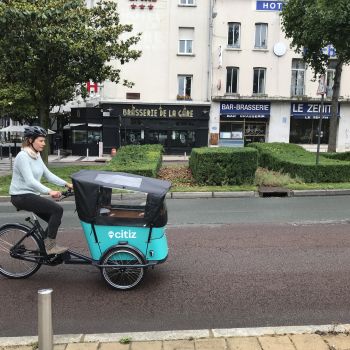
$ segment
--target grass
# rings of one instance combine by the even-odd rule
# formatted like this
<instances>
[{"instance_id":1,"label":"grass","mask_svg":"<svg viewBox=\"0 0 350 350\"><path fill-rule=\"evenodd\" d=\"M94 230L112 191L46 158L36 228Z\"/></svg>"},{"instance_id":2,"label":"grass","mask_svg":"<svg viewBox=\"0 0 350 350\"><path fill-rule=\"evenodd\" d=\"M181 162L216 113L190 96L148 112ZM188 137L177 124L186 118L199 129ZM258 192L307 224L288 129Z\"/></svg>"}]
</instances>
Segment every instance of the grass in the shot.
<instances>
[{"instance_id":1,"label":"grass","mask_svg":"<svg viewBox=\"0 0 350 350\"><path fill-rule=\"evenodd\" d=\"M180 164L164 165L159 174L160 178L171 181L173 186L170 191L177 192L220 192L243 191L253 191L257 189L257 186L272 186L285 187L292 190L347 189L350 189L350 182L344 183L304 183L302 179L296 179L292 178L288 175L260 168L257 169L254 185L229 186L200 186L195 183L190 172L187 165ZM70 175L82 169L106 170L106 164L98 165L87 165L56 167L49 167L52 172L65 180L71 182ZM7 196L11 180L11 175L0 177L0 195ZM50 188L55 189L62 189L50 184ZM43 184L48 185L47 181L43 181Z\"/></svg>"}]
</instances>

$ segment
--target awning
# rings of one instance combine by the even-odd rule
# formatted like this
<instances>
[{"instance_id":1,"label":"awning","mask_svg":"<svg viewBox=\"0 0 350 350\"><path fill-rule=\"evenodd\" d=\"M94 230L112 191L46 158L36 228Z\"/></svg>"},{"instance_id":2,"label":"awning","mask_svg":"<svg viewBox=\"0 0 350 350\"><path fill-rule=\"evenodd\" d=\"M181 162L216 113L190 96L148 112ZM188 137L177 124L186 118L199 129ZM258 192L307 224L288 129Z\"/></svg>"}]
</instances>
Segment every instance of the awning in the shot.
<instances>
[{"instance_id":1,"label":"awning","mask_svg":"<svg viewBox=\"0 0 350 350\"><path fill-rule=\"evenodd\" d=\"M29 126L25 125L11 125L4 128L0 129L0 132L9 132L20 133L24 133L25 128Z\"/></svg>"},{"instance_id":2,"label":"awning","mask_svg":"<svg viewBox=\"0 0 350 350\"><path fill-rule=\"evenodd\" d=\"M68 129L72 129L70 128L75 127L85 125L85 123L71 123L66 125L62 128L66 130Z\"/></svg>"},{"instance_id":3,"label":"awning","mask_svg":"<svg viewBox=\"0 0 350 350\"><path fill-rule=\"evenodd\" d=\"M92 123L88 123L88 127L93 127L98 128L102 127L102 124Z\"/></svg>"}]
</instances>

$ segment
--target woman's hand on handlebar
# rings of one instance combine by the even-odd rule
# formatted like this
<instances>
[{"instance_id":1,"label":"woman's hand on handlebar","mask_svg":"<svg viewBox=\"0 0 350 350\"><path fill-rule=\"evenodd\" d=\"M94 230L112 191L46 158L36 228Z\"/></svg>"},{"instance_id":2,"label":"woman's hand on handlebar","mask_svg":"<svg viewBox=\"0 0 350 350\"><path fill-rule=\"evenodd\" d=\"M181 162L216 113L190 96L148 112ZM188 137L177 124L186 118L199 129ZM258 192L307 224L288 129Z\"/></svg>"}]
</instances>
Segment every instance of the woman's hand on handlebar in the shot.
<instances>
[{"instance_id":1,"label":"woman's hand on handlebar","mask_svg":"<svg viewBox=\"0 0 350 350\"><path fill-rule=\"evenodd\" d=\"M69 189L69 190L73 190L73 185L70 183L66 183L65 187Z\"/></svg>"},{"instance_id":2,"label":"woman's hand on handlebar","mask_svg":"<svg viewBox=\"0 0 350 350\"><path fill-rule=\"evenodd\" d=\"M57 199L61 197L61 192L59 191L50 191L49 194L51 197Z\"/></svg>"}]
</instances>

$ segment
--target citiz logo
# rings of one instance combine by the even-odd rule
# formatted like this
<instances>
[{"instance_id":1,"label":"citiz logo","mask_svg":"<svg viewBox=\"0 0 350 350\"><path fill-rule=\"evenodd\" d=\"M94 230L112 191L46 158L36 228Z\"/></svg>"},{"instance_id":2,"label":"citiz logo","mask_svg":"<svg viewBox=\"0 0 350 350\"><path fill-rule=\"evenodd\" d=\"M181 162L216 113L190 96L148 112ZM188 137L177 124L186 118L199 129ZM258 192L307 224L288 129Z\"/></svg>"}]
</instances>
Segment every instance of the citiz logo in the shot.
<instances>
[{"instance_id":1,"label":"citiz logo","mask_svg":"<svg viewBox=\"0 0 350 350\"><path fill-rule=\"evenodd\" d=\"M126 238L132 239L136 239L136 232L134 232L129 229L128 231L124 230L122 230L117 232L109 231L108 233L108 237L109 235L110 239L116 238L120 239L119 238L127 239Z\"/></svg>"}]
</instances>

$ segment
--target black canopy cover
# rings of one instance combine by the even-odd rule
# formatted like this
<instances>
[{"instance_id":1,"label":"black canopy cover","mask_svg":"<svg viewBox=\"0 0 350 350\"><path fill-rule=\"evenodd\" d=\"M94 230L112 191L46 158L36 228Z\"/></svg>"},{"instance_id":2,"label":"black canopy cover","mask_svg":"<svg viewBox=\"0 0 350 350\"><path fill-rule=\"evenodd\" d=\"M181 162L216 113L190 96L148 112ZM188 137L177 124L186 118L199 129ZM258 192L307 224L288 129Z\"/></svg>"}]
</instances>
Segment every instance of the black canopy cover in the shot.
<instances>
[{"instance_id":1,"label":"black canopy cover","mask_svg":"<svg viewBox=\"0 0 350 350\"><path fill-rule=\"evenodd\" d=\"M152 211L155 211L159 209L163 202L166 194L171 186L171 182L127 173L95 170L82 170L72 175L72 179L75 195L76 205L79 218L84 221L92 223L96 219L103 188L115 188L146 193L148 194L147 198L150 199L148 205L152 205Z\"/></svg>"}]
</instances>

